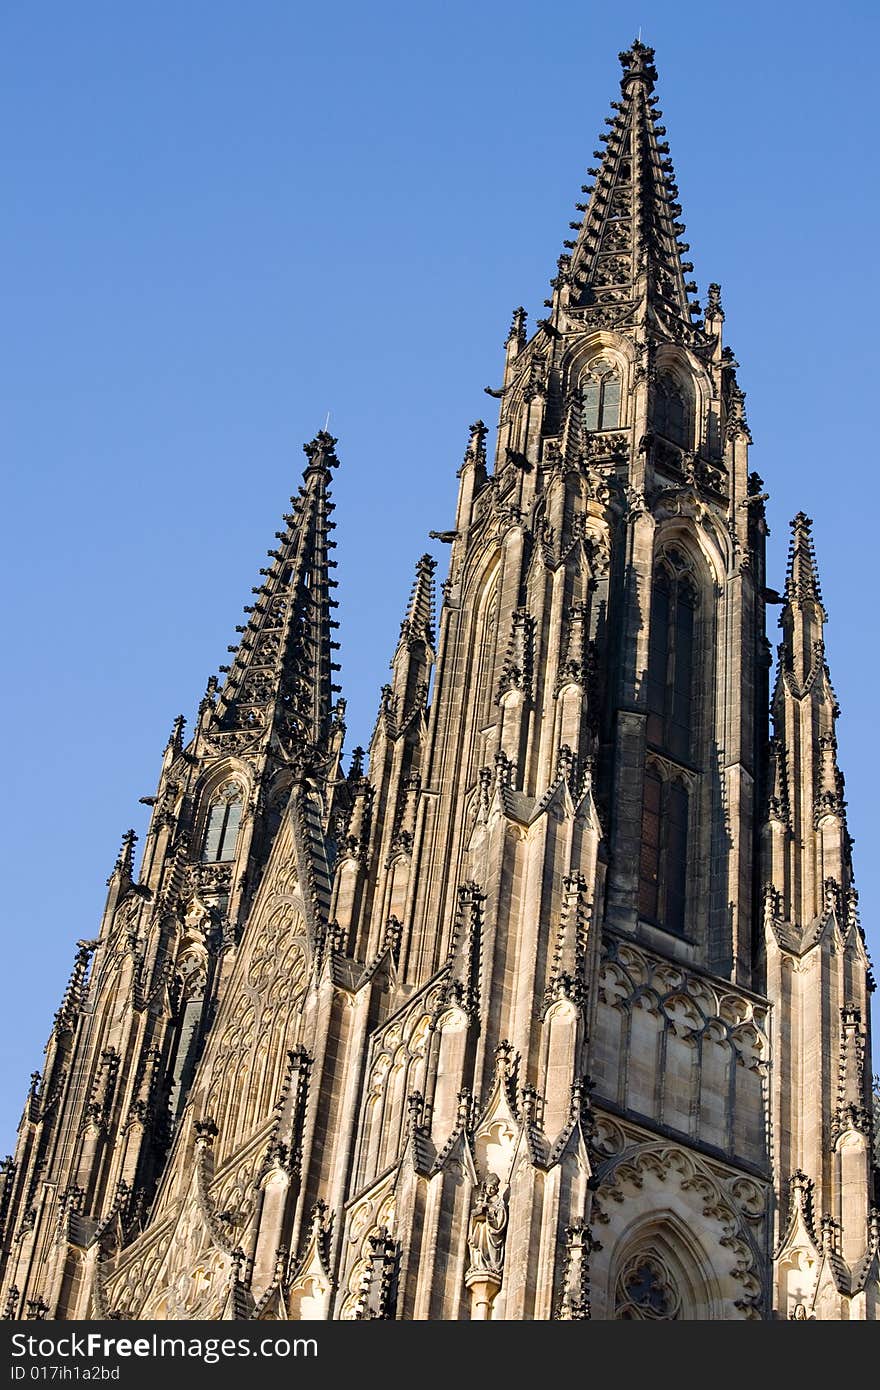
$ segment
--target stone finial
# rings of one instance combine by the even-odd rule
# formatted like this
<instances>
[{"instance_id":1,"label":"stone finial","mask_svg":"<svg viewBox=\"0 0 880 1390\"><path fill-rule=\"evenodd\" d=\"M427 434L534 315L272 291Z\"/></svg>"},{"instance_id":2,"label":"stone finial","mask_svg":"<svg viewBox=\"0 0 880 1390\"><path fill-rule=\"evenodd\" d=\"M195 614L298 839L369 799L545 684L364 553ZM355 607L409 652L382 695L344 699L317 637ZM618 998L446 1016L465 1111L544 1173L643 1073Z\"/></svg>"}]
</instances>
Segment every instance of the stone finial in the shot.
<instances>
[{"instance_id":1,"label":"stone finial","mask_svg":"<svg viewBox=\"0 0 880 1390\"><path fill-rule=\"evenodd\" d=\"M486 450L485 443L488 432L487 425L480 418L469 427L469 439L464 461L472 461L485 464L486 458Z\"/></svg>"},{"instance_id":2,"label":"stone finial","mask_svg":"<svg viewBox=\"0 0 880 1390\"><path fill-rule=\"evenodd\" d=\"M620 53L619 58L624 71L621 80L621 88L625 94L632 82L641 82L648 93L652 92L658 76L654 62L655 50L636 39L629 49Z\"/></svg>"},{"instance_id":3,"label":"stone finial","mask_svg":"<svg viewBox=\"0 0 880 1390\"><path fill-rule=\"evenodd\" d=\"M714 282L709 284L707 295L706 318L723 320L725 318L721 300L721 288L720 284Z\"/></svg>"},{"instance_id":4,"label":"stone finial","mask_svg":"<svg viewBox=\"0 0 880 1390\"><path fill-rule=\"evenodd\" d=\"M196 1148L211 1148L219 1132L217 1125L212 1118L207 1117L194 1123Z\"/></svg>"},{"instance_id":5,"label":"stone finial","mask_svg":"<svg viewBox=\"0 0 880 1390\"><path fill-rule=\"evenodd\" d=\"M398 1254L397 1245L386 1228L382 1227L377 1234L368 1237L369 1255L366 1261L358 1309L355 1316L357 1320L391 1319L394 1315L396 1296L396 1273Z\"/></svg>"},{"instance_id":6,"label":"stone finial","mask_svg":"<svg viewBox=\"0 0 880 1390\"><path fill-rule=\"evenodd\" d=\"M593 1239L591 1231L583 1219L578 1219L565 1228L565 1259L563 1267L563 1286L556 1320L589 1320L591 1316L589 1256L594 1249L601 1249L601 1244Z\"/></svg>"},{"instance_id":7,"label":"stone finial","mask_svg":"<svg viewBox=\"0 0 880 1390\"><path fill-rule=\"evenodd\" d=\"M244 1250L239 1245L231 1252L230 1259L230 1277L232 1282L239 1283L242 1281L242 1274L246 1261L246 1255Z\"/></svg>"},{"instance_id":8,"label":"stone finial","mask_svg":"<svg viewBox=\"0 0 880 1390\"><path fill-rule=\"evenodd\" d=\"M314 439L303 445L303 449L309 459L309 468L331 468L337 466L339 461L335 453L335 445L339 441L325 430L321 430L316 435Z\"/></svg>"},{"instance_id":9,"label":"stone finial","mask_svg":"<svg viewBox=\"0 0 880 1390\"><path fill-rule=\"evenodd\" d=\"M458 1093L457 1097L456 1120L456 1128L461 1132L466 1132L471 1128L474 1114L474 1103L472 1095L468 1088L462 1088Z\"/></svg>"},{"instance_id":10,"label":"stone finial","mask_svg":"<svg viewBox=\"0 0 880 1390\"><path fill-rule=\"evenodd\" d=\"M179 714L174 720L166 747L172 751L175 755L181 752L183 747L183 737L186 721L183 715ZM216 677L212 677L214 684L216 690Z\"/></svg>"},{"instance_id":11,"label":"stone finial","mask_svg":"<svg viewBox=\"0 0 880 1390\"><path fill-rule=\"evenodd\" d=\"M203 718L215 708L219 685L219 681L217 675L211 675L208 679L206 685L205 693L199 705L198 712L199 719Z\"/></svg>"}]
</instances>

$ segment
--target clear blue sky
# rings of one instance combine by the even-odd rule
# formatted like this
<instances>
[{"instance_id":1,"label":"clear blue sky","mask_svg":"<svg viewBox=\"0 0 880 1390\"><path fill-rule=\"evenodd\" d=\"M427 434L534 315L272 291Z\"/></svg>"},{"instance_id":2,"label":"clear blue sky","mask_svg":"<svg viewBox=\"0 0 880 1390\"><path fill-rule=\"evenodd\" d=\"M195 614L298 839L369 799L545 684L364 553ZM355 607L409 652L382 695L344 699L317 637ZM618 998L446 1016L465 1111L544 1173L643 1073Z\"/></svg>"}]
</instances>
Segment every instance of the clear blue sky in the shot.
<instances>
[{"instance_id":1,"label":"clear blue sky","mask_svg":"<svg viewBox=\"0 0 880 1390\"><path fill-rule=\"evenodd\" d=\"M617 54L639 30L656 47L661 97L700 289L719 279L756 444L752 456L770 491L770 584L782 585L788 519L801 507L813 517L827 609L830 664L843 712L839 731L865 925L878 955L876 655L877 287L877 4L540 3L296 3L193 0L147 4L6 0L0 19L2 392L5 795L0 843L5 914L0 1031L0 1152L12 1147L24 1093L70 967L75 939L94 935L121 832L146 825L139 797L154 792L162 747L179 710L191 718L207 678L221 663L302 466L301 444L330 416L342 463L336 479L343 680L349 704L349 747L367 740L416 562L431 530L452 524L457 469L472 419L495 409L481 389L500 380L503 340L516 303L537 317L619 75Z\"/></svg>"}]
</instances>

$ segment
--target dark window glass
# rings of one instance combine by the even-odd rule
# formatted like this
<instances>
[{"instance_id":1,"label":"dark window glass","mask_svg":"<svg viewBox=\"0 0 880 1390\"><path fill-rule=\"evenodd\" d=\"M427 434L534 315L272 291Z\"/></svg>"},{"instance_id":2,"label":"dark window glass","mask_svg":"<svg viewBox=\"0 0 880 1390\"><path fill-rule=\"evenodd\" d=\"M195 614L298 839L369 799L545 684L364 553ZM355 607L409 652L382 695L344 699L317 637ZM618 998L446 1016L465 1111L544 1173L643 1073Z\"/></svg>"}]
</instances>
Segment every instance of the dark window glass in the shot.
<instances>
[{"instance_id":1,"label":"dark window glass","mask_svg":"<svg viewBox=\"0 0 880 1390\"><path fill-rule=\"evenodd\" d=\"M226 814L226 808L225 803L215 803L210 809L202 856L204 862L215 862L220 858L219 851Z\"/></svg>"},{"instance_id":2,"label":"dark window glass","mask_svg":"<svg viewBox=\"0 0 880 1390\"><path fill-rule=\"evenodd\" d=\"M708 446L710 455L714 458L721 452L721 444L718 419L714 412L709 415L708 430Z\"/></svg>"},{"instance_id":3,"label":"dark window glass","mask_svg":"<svg viewBox=\"0 0 880 1390\"><path fill-rule=\"evenodd\" d=\"M206 863L231 861L235 855L242 810L241 792L233 783L221 790L217 799L209 809L202 853L202 862Z\"/></svg>"},{"instance_id":4,"label":"dark window glass","mask_svg":"<svg viewBox=\"0 0 880 1390\"><path fill-rule=\"evenodd\" d=\"M615 1317L619 1320L678 1320L682 1314L682 1301L666 1262L652 1252L646 1252L632 1258L619 1277L617 1282Z\"/></svg>"},{"instance_id":5,"label":"dark window glass","mask_svg":"<svg viewBox=\"0 0 880 1390\"><path fill-rule=\"evenodd\" d=\"M673 378L667 375L658 380L654 402L654 411L655 427L658 433L668 440L682 447L687 446L687 415L684 398L679 387Z\"/></svg>"},{"instance_id":6,"label":"dark window glass","mask_svg":"<svg viewBox=\"0 0 880 1390\"><path fill-rule=\"evenodd\" d=\"M694 610L695 596L687 582L679 582L676 594L674 646L674 666L672 680L670 721L668 747L673 756L687 760L691 755L694 626Z\"/></svg>"},{"instance_id":7,"label":"dark window glass","mask_svg":"<svg viewBox=\"0 0 880 1390\"><path fill-rule=\"evenodd\" d=\"M663 786L660 778L650 766L646 771L644 783L640 869L639 909L642 914L656 920L660 910L659 895L661 843L661 811Z\"/></svg>"},{"instance_id":8,"label":"dark window glass","mask_svg":"<svg viewBox=\"0 0 880 1390\"><path fill-rule=\"evenodd\" d=\"M647 739L649 746L670 763L692 764L698 760L694 745L694 674L696 666L696 615L697 593L685 554L672 548L666 550L655 573L651 604L647 680ZM672 766L661 771L649 760L644 777L639 903L642 915L679 934L685 931L687 876L688 815L688 787Z\"/></svg>"},{"instance_id":9,"label":"dark window glass","mask_svg":"<svg viewBox=\"0 0 880 1390\"><path fill-rule=\"evenodd\" d=\"M653 590L650 625L648 680L648 740L657 746L663 745L668 674L670 588L668 574L662 569L656 573Z\"/></svg>"},{"instance_id":10,"label":"dark window glass","mask_svg":"<svg viewBox=\"0 0 880 1390\"><path fill-rule=\"evenodd\" d=\"M241 801L237 800L228 805L227 815L223 838L220 848L220 859L226 861L233 860L235 853L242 808Z\"/></svg>"},{"instance_id":11,"label":"dark window glass","mask_svg":"<svg viewBox=\"0 0 880 1390\"><path fill-rule=\"evenodd\" d=\"M593 364L582 388L583 426L590 431L604 431L618 428L620 417L621 385L620 380L610 362L604 360Z\"/></svg>"},{"instance_id":12,"label":"dark window glass","mask_svg":"<svg viewBox=\"0 0 880 1390\"><path fill-rule=\"evenodd\" d=\"M678 760L687 762L693 760L693 691L695 660L695 620L696 592L689 577L680 571L686 562L675 551L665 557L674 568L673 574L663 565L656 571L653 588L650 623L647 691L648 716L647 735L649 744Z\"/></svg>"},{"instance_id":13,"label":"dark window glass","mask_svg":"<svg viewBox=\"0 0 880 1390\"><path fill-rule=\"evenodd\" d=\"M639 875L639 911L641 915L664 926L667 930L680 934L684 933L687 882L688 790L682 783L663 780L655 768L648 765L644 778Z\"/></svg>"},{"instance_id":14,"label":"dark window glass","mask_svg":"<svg viewBox=\"0 0 880 1390\"><path fill-rule=\"evenodd\" d=\"M583 389L583 421L585 428L591 431L596 431L599 427L599 417L601 398L601 382L593 378L588 378Z\"/></svg>"},{"instance_id":15,"label":"dark window glass","mask_svg":"<svg viewBox=\"0 0 880 1390\"><path fill-rule=\"evenodd\" d=\"M686 787L675 781L668 788L666 815L667 842L664 863L665 888L664 925L671 931L683 934L685 922L688 816L688 796Z\"/></svg>"},{"instance_id":16,"label":"dark window glass","mask_svg":"<svg viewBox=\"0 0 880 1390\"><path fill-rule=\"evenodd\" d=\"M602 398L599 429L604 430L609 430L618 428L620 413L620 399L621 387L619 377L609 377L604 379L602 386Z\"/></svg>"},{"instance_id":17,"label":"dark window glass","mask_svg":"<svg viewBox=\"0 0 880 1390\"><path fill-rule=\"evenodd\" d=\"M668 1300L665 1289L653 1268L647 1264L643 1264L628 1277L626 1284L626 1292L630 1300L645 1318L664 1319L668 1317Z\"/></svg>"}]
</instances>

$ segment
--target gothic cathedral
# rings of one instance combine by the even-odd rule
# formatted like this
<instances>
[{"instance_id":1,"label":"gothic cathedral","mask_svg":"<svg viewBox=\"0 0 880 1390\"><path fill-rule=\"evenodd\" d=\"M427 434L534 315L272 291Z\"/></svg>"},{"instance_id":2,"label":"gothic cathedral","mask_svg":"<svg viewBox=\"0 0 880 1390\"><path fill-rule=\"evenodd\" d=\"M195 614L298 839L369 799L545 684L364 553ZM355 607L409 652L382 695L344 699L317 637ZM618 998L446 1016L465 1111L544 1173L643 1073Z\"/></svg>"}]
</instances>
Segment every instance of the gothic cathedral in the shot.
<instances>
[{"instance_id":1,"label":"gothic cathedral","mask_svg":"<svg viewBox=\"0 0 880 1390\"><path fill-rule=\"evenodd\" d=\"M336 440L319 432L222 680L210 679L190 737L178 718L165 749L139 871L131 832L122 841L98 935L81 942L2 1180L2 1294L6 1317L66 1319L872 1319L878 1315L878 1241L870 1080L869 965L858 914L835 728L838 707L823 649L824 614L809 518L795 517L783 592L767 587L765 493L747 458L750 438L717 284L699 308L648 46L622 53L622 82L542 318L530 334L520 308L508 334L493 465L483 423L474 424L460 470L454 525L434 537L450 547L436 633L433 559L420 558L367 754L358 748L343 768L344 702L337 696L331 486ZM777 607L781 636L773 679L766 607Z\"/></svg>"}]
</instances>

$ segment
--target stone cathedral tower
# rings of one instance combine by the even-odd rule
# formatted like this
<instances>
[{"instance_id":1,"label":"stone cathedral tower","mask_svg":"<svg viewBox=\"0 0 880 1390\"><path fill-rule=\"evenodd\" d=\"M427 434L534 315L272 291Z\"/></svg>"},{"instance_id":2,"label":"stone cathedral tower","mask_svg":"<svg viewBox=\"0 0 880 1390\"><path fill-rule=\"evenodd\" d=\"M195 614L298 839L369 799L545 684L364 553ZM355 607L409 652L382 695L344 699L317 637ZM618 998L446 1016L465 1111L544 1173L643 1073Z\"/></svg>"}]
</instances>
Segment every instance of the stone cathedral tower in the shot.
<instances>
[{"instance_id":1,"label":"stone cathedral tower","mask_svg":"<svg viewBox=\"0 0 880 1390\"><path fill-rule=\"evenodd\" d=\"M281 1319L873 1319L878 1296L869 1052L869 968L858 918L811 522L795 518L783 594L766 587L764 484L748 467L749 434L717 284L697 306L649 49L638 42L624 55L621 87L541 320L530 336L517 309L507 342L493 467L482 422L473 426L460 472L448 571L436 633L431 557L419 561L369 748L342 770L343 702L335 699L331 480L336 440L319 433L221 684L212 678L189 740L179 718L165 749L140 871L125 837L96 939L82 940L4 1175L2 1269L6 1316ZM766 605L781 605L778 667L771 693Z\"/></svg>"}]
</instances>

